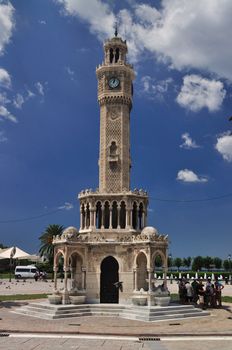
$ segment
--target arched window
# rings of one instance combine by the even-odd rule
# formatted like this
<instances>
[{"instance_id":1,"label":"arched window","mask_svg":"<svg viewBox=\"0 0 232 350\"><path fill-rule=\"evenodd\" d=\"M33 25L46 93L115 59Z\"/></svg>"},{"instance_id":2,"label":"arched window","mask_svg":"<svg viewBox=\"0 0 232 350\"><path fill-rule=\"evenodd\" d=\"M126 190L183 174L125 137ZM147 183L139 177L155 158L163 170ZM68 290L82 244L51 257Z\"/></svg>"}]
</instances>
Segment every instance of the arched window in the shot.
<instances>
[{"instance_id":1,"label":"arched window","mask_svg":"<svg viewBox=\"0 0 232 350\"><path fill-rule=\"evenodd\" d=\"M113 156L117 154L117 146L115 141L112 141L110 148L110 155Z\"/></svg>"},{"instance_id":2,"label":"arched window","mask_svg":"<svg viewBox=\"0 0 232 350\"><path fill-rule=\"evenodd\" d=\"M90 213L89 204L87 204L86 209L86 228L89 228L90 224Z\"/></svg>"},{"instance_id":3,"label":"arched window","mask_svg":"<svg viewBox=\"0 0 232 350\"><path fill-rule=\"evenodd\" d=\"M99 229L101 228L102 222L102 210L101 203L99 202L97 202L96 209L96 228Z\"/></svg>"},{"instance_id":4,"label":"arched window","mask_svg":"<svg viewBox=\"0 0 232 350\"><path fill-rule=\"evenodd\" d=\"M120 212L120 228L124 229L126 225L126 206L124 200L122 203L121 201Z\"/></svg>"},{"instance_id":5,"label":"arched window","mask_svg":"<svg viewBox=\"0 0 232 350\"><path fill-rule=\"evenodd\" d=\"M115 61L115 63L117 63L119 59L119 48L116 48Z\"/></svg>"},{"instance_id":6,"label":"arched window","mask_svg":"<svg viewBox=\"0 0 232 350\"><path fill-rule=\"evenodd\" d=\"M113 55L113 50L111 47L110 52L110 63L113 63L114 53Z\"/></svg>"},{"instance_id":7,"label":"arched window","mask_svg":"<svg viewBox=\"0 0 232 350\"><path fill-rule=\"evenodd\" d=\"M138 220L137 215L137 205L135 201L133 205L132 216L132 226L136 231L137 227L137 220L138 222L137 218Z\"/></svg>"},{"instance_id":8,"label":"arched window","mask_svg":"<svg viewBox=\"0 0 232 350\"><path fill-rule=\"evenodd\" d=\"M118 202L114 201L112 207L112 227L113 229L117 228L118 222L118 214L117 207L117 203Z\"/></svg>"},{"instance_id":9,"label":"arched window","mask_svg":"<svg viewBox=\"0 0 232 350\"><path fill-rule=\"evenodd\" d=\"M139 216L138 214L139 227L140 231L143 227L143 219L142 221L143 217L143 205L144 204L140 203L139 208Z\"/></svg>"},{"instance_id":10,"label":"arched window","mask_svg":"<svg viewBox=\"0 0 232 350\"><path fill-rule=\"evenodd\" d=\"M110 214L109 206L109 202L105 202L104 209L104 228L107 229L109 228Z\"/></svg>"},{"instance_id":11,"label":"arched window","mask_svg":"<svg viewBox=\"0 0 232 350\"><path fill-rule=\"evenodd\" d=\"M84 204L82 204L81 209L82 216L81 229L84 229L85 227L85 208Z\"/></svg>"}]
</instances>

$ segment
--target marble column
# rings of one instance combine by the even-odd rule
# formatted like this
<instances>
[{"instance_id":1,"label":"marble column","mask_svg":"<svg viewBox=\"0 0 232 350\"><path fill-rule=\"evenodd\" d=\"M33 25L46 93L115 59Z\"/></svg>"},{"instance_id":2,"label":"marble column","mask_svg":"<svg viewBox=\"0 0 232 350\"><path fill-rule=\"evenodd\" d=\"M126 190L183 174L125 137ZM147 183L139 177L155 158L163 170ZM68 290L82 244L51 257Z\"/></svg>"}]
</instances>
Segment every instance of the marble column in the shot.
<instances>
[{"instance_id":1,"label":"marble column","mask_svg":"<svg viewBox=\"0 0 232 350\"><path fill-rule=\"evenodd\" d=\"M110 216L109 229L112 229L112 207L110 207Z\"/></svg>"},{"instance_id":2,"label":"marble column","mask_svg":"<svg viewBox=\"0 0 232 350\"><path fill-rule=\"evenodd\" d=\"M148 291L151 292L152 290L152 269L147 269L148 275Z\"/></svg>"},{"instance_id":3,"label":"marble column","mask_svg":"<svg viewBox=\"0 0 232 350\"><path fill-rule=\"evenodd\" d=\"M84 267L82 267L82 281L81 286L82 290L86 290L86 268Z\"/></svg>"},{"instance_id":4,"label":"marble column","mask_svg":"<svg viewBox=\"0 0 232 350\"><path fill-rule=\"evenodd\" d=\"M105 217L104 216L105 210L103 206L101 213L102 213L101 225L101 229L104 229L104 223L105 219L104 221Z\"/></svg>"},{"instance_id":5,"label":"marble column","mask_svg":"<svg viewBox=\"0 0 232 350\"><path fill-rule=\"evenodd\" d=\"M54 275L54 289L53 290L54 294L58 293L57 286L57 277L58 267L56 266L53 267Z\"/></svg>"},{"instance_id":6,"label":"marble column","mask_svg":"<svg viewBox=\"0 0 232 350\"><path fill-rule=\"evenodd\" d=\"M65 304L69 304L70 302L68 292L68 277L69 267L65 267L63 268L64 272L64 285L63 298L62 303Z\"/></svg>"},{"instance_id":7,"label":"marble column","mask_svg":"<svg viewBox=\"0 0 232 350\"><path fill-rule=\"evenodd\" d=\"M134 274L134 291L138 291L138 268L136 268L133 270Z\"/></svg>"},{"instance_id":8,"label":"marble column","mask_svg":"<svg viewBox=\"0 0 232 350\"><path fill-rule=\"evenodd\" d=\"M118 206L117 209L117 229L118 229L122 228L120 226L120 206Z\"/></svg>"},{"instance_id":9,"label":"marble column","mask_svg":"<svg viewBox=\"0 0 232 350\"><path fill-rule=\"evenodd\" d=\"M81 231L83 228L83 216L82 207L80 207L80 227Z\"/></svg>"}]
</instances>

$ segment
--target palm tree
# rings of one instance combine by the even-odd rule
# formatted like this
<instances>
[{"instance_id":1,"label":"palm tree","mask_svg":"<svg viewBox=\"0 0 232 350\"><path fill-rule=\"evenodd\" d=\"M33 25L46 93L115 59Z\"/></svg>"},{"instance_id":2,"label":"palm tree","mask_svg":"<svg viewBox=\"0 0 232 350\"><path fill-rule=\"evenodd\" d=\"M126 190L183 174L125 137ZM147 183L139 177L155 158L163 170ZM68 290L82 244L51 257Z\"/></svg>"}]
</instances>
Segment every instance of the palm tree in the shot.
<instances>
[{"instance_id":1,"label":"palm tree","mask_svg":"<svg viewBox=\"0 0 232 350\"><path fill-rule=\"evenodd\" d=\"M51 263L53 260L53 246L52 242L53 240L53 236L61 235L64 228L62 225L52 224L48 226L43 233L39 238L41 242L41 246L39 250L40 256L46 256Z\"/></svg>"}]
</instances>

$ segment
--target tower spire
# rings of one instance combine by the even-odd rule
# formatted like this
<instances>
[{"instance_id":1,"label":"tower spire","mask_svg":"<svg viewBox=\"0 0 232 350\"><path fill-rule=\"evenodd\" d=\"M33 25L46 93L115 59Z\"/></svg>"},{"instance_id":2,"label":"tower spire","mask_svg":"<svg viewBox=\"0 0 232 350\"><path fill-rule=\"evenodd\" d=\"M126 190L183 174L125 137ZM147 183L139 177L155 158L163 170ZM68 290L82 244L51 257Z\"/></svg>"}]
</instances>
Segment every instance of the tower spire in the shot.
<instances>
[{"instance_id":1,"label":"tower spire","mask_svg":"<svg viewBox=\"0 0 232 350\"><path fill-rule=\"evenodd\" d=\"M114 27L115 31L114 32L115 37L117 37L118 33L118 24L116 20Z\"/></svg>"}]
</instances>

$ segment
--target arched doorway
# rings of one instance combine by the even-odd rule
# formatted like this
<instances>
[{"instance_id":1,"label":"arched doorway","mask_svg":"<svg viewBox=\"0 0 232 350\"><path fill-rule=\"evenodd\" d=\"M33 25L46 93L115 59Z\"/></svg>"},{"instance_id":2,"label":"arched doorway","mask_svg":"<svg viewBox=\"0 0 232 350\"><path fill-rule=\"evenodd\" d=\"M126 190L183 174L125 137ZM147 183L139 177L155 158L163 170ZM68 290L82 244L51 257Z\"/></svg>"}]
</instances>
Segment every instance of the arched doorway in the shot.
<instances>
[{"instance_id":1,"label":"arched doorway","mask_svg":"<svg viewBox=\"0 0 232 350\"><path fill-rule=\"evenodd\" d=\"M117 260L111 256L107 256L109 257L104 258L101 264L101 268L100 287L100 303L118 303L119 301L119 290L114 284L119 281L118 271L119 267Z\"/></svg>"}]
</instances>

